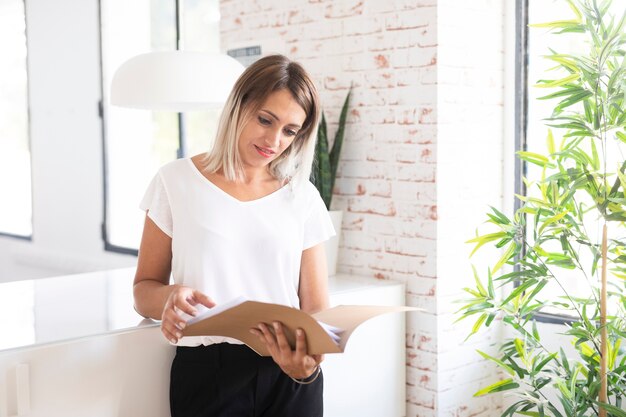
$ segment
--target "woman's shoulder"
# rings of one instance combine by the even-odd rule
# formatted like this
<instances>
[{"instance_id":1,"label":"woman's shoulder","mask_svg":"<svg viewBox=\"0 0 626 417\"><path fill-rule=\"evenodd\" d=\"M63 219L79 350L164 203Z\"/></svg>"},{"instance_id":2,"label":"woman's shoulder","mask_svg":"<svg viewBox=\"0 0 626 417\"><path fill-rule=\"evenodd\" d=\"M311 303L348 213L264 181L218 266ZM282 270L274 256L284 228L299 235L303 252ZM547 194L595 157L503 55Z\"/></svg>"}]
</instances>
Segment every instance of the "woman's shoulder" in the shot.
<instances>
[{"instance_id":1,"label":"woman's shoulder","mask_svg":"<svg viewBox=\"0 0 626 417\"><path fill-rule=\"evenodd\" d=\"M161 166L159 170L160 174L165 176L178 175L189 172L194 163L193 162L191 157L185 157L170 161Z\"/></svg>"},{"instance_id":2,"label":"woman's shoulder","mask_svg":"<svg viewBox=\"0 0 626 417\"><path fill-rule=\"evenodd\" d=\"M317 200L322 200L318 190L313 183L308 180L302 182L299 184L291 184L292 191L295 196L297 200L308 206L312 205Z\"/></svg>"}]
</instances>

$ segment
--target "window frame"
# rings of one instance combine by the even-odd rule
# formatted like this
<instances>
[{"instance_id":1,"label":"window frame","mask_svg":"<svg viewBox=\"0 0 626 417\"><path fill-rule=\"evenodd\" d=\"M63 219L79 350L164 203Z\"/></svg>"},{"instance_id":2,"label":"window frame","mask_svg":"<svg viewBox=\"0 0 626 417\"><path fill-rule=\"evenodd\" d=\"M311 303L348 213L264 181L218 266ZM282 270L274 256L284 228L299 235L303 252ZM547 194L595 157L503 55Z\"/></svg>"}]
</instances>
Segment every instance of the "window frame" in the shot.
<instances>
[{"instance_id":1,"label":"window frame","mask_svg":"<svg viewBox=\"0 0 626 417\"><path fill-rule=\"evenodd\" d=\"M527 150L528 104L528 46L529 0L516 0L515 12L516 26L515 42L516 46L515 57L515 133L515 152ZM527 162L515 157L514 195L526 195L527 191L523 178L527 173ZM572 323L575 319L566 315L542 312L534 313L535 320L540 323L555 324L563 325ZM522 202L514 196L514 212L521 208ZM520 267L516 264L514 270L519 273ZM515 281L515 287L520 286L519 281ZM521 256L517 254L515 260L519 260ZM526 249L522 248L522 257Z\"/></svg>"},{"instance_id":2,"label":"window frame","mask_svg":"<svg viewBox=\"0 0 626 417\"><path fill-rule=\"evenodd\" d=\"M29 235L20 235L0 230L0 237L9 238L32 242L35 233L34 226L34 203L33 180L32 147L32 139L31 135L32 129L31 106L30 97L30 56L28 52L29 47L28 42L29 38L28 31L28 21L26 0L21 0L24 12L24 25L25 29L24 33L25 37L26 53L25 63L26 77L26 115L27 119L26 128L26 134L30 158L30 167L31 177L30 181L31 185L30 189L31 199L31 217L30 221L31 225L31 231Z\"/></svg>"},{"instance_id":3,"label":"window frame","mask_svg":"<svg viewBox=\"0 0 626 417\"><path fill-rule=\"evenodd\" d=\"M105 93L104 76L103 47L102 18L102 0L98 0L98 22L99 28L98 35L100 66L100 76L101 98L99 102L99 115L101 122L101 136L102 140L101 144L103 185L102 191L103 213L103 220L101 224L101 237L104 243L104 251L110 252L138 256L138 249L122 246L111 243L108 233L109 220L108 205L108 192L110 188L108 178L108 160L107 143L106 114L104 102ZM186 139L185 121L183 113L177 113L178 135L178 147L175 155L179 159L185 155L185 145ZM171 0L175 2L175 18L176 40L177 49L180 44L181 34L181 12L178 1Z\"/></svg>"}]
</instances>

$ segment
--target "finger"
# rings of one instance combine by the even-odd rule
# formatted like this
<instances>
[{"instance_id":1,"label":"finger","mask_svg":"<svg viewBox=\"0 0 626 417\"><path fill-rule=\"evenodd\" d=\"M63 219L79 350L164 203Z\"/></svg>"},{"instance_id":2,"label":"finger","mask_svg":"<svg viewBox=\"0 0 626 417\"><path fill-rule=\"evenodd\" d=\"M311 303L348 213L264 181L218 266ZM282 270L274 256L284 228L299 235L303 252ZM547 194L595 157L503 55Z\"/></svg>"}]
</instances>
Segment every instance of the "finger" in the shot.
<instances>
[{"instance_id":1,"label":"finger","mask_svg":"<svg viewBox=\"0 0 626 417\"><path fill-rule=\"evenodd\" d=\"M325 356L324 358L324 354L318 354L314 355L311 355L316 362L317 364L321 364L322 361L323 363Z\"/></svg>"},{"instance_id":2,"label":"finger","mask_svg":"<svg viewBox=\"0 0 626 417\"><path fill-rule=\"evenodd\" d=\"M290 345L283 330L283 325L279 322L274 322L273 327L276 338L276 342L279 350L283 353L291 353L292 350Z\"/></svg>"},{"instance_id":3,"label":"finger","mask_svg":"<svg viewBox=\"0 0 626 417\"><path fill-rule=\"evenodd\" d=\"M182 332L172 321L168 320L164 320L161 324L161 328L166 331L170 334L174 336L178 339L182 337Z\"/></svg>"},{"instance_id":4,"label":"finger","mask_svg":"<svg viewBox=\"0 0 626 417\"><path fill-rule=\"evenodd\" d=\"M179 295L174 297L172 304L172 309L177 309L191 316L196 316L198 312L189 301L184 296Z\"/></svg>"},{"instance_id":5,"label":"finger","mask_svg":"<svg viewBox=\"0 0 626 417\"><path fill-rule=\"evenodd\" d=\"M307 355L306 337L304 331L301 329L299 327L296 331L296 349L295 349L297 357L303 357Z\"/></svg>"},{"instance_id":6,"label":"finger","mask_svg":"<svg viewBox=\"0 0 626 417\"><path fill-rule=\"evenodd\" d=\"M216 305L214 301L209 297L205 294L197 290L193 290L193 297L196 302L201 304L207 307L207 308L211 308L215 306Z\"/></svg>"},{"instance_id":7,"label":"finger","mask_svg":"<svg viewBox=\"0 0 626 417\"><path fill-rule=\"evenodd\" d=\"M178 342L179 338L176 334L169 329L165 327L161 326L161 331L165 338L172 343L176 344Z\"/></svg>"},{"instance_id":8,"label":"finger","mask_svg":"<svg viewBox=\"0 0 626 417\"><path fill-rule=\"evenodd\" d=\"M184 329L186 327L186 323L185 319L178 314L174 308L169 308L164 311L162 318L162 323L170 323L180 330Z\"/></svg>"},{"instance_id":9,"label":"finger","mask_svg":"<svg viewBox=\"0 0 626 417\"><path fill-rule=\"evenodd\" d=\"M276 342L274 334L273 334L265 323L259 323L257 328L261 331L263 339L268 346L275 346Z\"/></svg>"}]
</instances>

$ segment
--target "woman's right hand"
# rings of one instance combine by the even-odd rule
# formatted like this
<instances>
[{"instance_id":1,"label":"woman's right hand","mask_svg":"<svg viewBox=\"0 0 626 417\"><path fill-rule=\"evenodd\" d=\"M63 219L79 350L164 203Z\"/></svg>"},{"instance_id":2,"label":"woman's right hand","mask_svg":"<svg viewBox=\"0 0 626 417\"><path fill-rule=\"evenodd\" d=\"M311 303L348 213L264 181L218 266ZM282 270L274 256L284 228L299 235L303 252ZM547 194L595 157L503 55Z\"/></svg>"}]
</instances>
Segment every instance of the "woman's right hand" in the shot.
<instances>
[{"instance_id":1,"label":"woman's right hand","mask_svg":"<svg viewBox=\"0 0 626 417\"><path fill-rule=\"evenodd\" d=\"M183 286L176 286L170 293L166 301L162 315L161 330L164 336L171 342L175 344L182 336L182 331L186 325L186 321L178 312L183 312L194 317L197 313L196 305L201 304L209 308L215 307L215 303L205 294L197 290Z\"/></svg>"}]
</instances>

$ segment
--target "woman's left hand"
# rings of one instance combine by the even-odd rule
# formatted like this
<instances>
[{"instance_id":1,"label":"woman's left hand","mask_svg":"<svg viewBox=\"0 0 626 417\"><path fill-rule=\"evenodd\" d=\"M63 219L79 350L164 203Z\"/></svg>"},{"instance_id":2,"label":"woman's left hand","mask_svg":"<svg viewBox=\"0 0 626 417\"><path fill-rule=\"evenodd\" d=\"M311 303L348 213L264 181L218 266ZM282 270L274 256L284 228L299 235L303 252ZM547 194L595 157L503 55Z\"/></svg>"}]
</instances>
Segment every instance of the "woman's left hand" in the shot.
<instances>
[{"instance_id":1,"label":"woman's left hand","mask_svg":"<svg viewBox=\"0 0 626 417\"><path fill-rule=\"evenodd\" d=\"M251 329L252 333L258 336L260 340L264 343L274 360L286 374L295 379L304 379L312 375L323 359L323 355L308 355L306 345L306 337L302 329L296 329L296 345L294 351L290 346L284 333L282 324L278 322L272 323L273 333L266 323L259 323L258 327Z\"/></svg>"}]
</instances>

